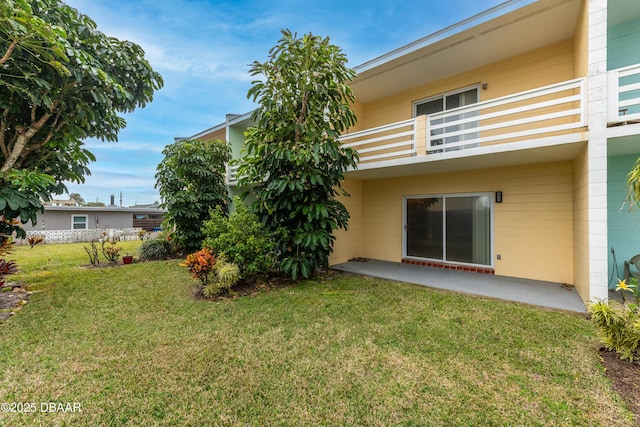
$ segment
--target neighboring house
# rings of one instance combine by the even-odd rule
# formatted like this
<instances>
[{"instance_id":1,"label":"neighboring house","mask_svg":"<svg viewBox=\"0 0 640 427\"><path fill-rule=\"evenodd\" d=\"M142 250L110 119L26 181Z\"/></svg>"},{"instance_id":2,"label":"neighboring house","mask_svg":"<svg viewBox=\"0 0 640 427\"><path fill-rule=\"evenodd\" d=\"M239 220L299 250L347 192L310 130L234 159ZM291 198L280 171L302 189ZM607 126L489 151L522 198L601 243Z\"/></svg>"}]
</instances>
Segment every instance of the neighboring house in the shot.
<instances>
[{"instance_id":1,"label":"neighboring house","mask_svg":"<svg viewBox=\"0 0 640 427\"><path fill-rule=\"evenodd\" d=\"M45 205L54 206L79 206L78 202L77 201L72 199L68 200L52 199L52 200L46 203Z\"/></svg>"},{"instance_id":2,"label":"neighboring house","mask_svg":"<svg viewBox=\"0 0 640 427\"><path fill-rule=\"evenodd\" d=\"M164 210L157 207L148 207L144 206L121 208L116 206L98 207L64 206L45 206L45 213L38 213L37 222L35 226L30 223L23 225L26 231L80 230L101 229L118 229L141 228L149 231L160 227Z\"/></svg>"},{"instance_id":3,"label":"neighboring house","mask_svg":"<svg viewBox=\"0 0 640 427\"><path fill-rule=\"evenodd\" d=\"M360 151L359 168L347 173L344 185L351 197L343 200L351 215L348 231L338 231L331 263L340 263L356 257L438 266L575 285L584 301L606 297L611 277L622 277L622 262L640 251L640 214L630 213L625 201L625 176L640 155L640 2L636 0L513 0L356 67L359 76L350 84L356 96L357 125L342 137L343 143ZM251 114L228 116L226 122L193 136L202 139L225 139L231 143L234 157L239 156ZM235 169L229 169L229 186L235 193Z\"/></svg>"}]
</instances>

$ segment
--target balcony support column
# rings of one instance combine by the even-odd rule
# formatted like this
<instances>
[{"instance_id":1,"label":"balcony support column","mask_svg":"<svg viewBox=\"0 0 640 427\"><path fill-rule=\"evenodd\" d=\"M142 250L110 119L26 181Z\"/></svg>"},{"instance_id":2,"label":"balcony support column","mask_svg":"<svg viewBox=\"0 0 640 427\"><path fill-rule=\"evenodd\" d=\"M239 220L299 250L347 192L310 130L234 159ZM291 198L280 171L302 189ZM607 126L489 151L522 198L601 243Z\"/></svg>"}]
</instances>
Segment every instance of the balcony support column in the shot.
<instances>
[{"instance_id":1,"label":"balcony support column","mask_svg":"<svg viewBox=\"0 0 640 427\"><path fill-rule=\"evenodd\" d=\"M588 0L588 37L589 41L588 64L588 115L587 120L589 132L587 177L588 183L588 229L589 243L588 248L589 264L589 300L608 299L608 250L607 221L607 140L606 136L607 114L607 0Z\"/></svg>"}]
</instances>

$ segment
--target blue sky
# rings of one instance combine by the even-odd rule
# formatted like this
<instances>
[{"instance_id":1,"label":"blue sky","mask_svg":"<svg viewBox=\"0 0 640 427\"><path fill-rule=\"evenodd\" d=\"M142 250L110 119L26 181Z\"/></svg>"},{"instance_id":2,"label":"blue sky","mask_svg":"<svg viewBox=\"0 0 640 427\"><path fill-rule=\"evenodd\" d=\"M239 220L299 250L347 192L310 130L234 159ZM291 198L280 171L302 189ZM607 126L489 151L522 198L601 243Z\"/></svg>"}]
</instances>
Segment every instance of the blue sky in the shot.
<instances>
[{"instance_id":1,"label":"blue sky","mask_svg":"<svg viewBox=\"0 0 640 427\"><path fill-rule=\"evenodd\" d=\"M110 36L132 41L142 46L153 68L164 77L165 86L155 94L153 103L124 116L128 127L119 133L119 143L110 143L88 140L85 145L98 157L90 166L93 175L87 177L85 184L68 184L69 191L81 194L86 201L109 202L109 196L114 193L118 201L121 193L124 206L159 201L154 178L156 168L163 158L161 151L174 137L190 136L224 121L226 113L243 114L256 107L245 98L252 79L248 72L250 62L267 60L268 51L280 37L280 29L287 28L300 34L309 33L328 37L348 55L350 67L354 67L374 58L497 5L504 0L429 0L400 2L367 0L333 0L313 2L258 0L219 1L201 0L64 0L68 4L89 16L98 24L98 29Z\"/></svg>"}]
</instances>

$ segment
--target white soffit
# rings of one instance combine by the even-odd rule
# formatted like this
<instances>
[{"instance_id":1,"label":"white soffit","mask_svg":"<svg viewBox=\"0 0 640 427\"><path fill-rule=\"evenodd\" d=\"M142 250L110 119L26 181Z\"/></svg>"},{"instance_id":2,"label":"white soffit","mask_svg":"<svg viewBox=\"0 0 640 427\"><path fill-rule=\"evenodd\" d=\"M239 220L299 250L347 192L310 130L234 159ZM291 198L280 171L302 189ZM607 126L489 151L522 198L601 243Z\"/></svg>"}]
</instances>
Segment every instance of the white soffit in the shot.
<instances>
[{"instance_id":1,"label":"white soffit","mask_svg":"<svg viewBox=\"0 0 640 427\"><path fill-rule=\"evenodd\" d=\"M357 67L359 74L351 85L359 102L366 103L396 93L453 75L477 68L559 42L573 38L582 0L540 0L446 38L416 49L413 44L406 47L407 53L401 54L404 48L400 48L387 61L384 56Z\"/></svg>"}]
</instances>

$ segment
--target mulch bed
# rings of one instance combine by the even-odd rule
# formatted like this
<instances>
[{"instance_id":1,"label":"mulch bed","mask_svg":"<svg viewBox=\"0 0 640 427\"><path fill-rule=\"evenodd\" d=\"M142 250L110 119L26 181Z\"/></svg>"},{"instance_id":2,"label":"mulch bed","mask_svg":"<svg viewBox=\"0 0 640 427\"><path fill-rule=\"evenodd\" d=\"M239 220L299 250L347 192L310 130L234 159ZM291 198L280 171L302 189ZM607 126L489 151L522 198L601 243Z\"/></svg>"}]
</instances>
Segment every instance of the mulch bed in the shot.
<instances>
[{"instance_id":1,"label":"mulch bed","mask_svg":"<svg viewBox=\"0 0 640 427\"><path fill-rule=\"evenodd\" d=\"M12 315L24 305L28 303L30 293L25 290L20 284L9 284L5 287L12 290L6 290L0 291L0 321L4 320Z\"/></svg>"},{"instance_id":2,"label":"mulch bed","mask_svg":"<svg viewBox=\"0 0 640 427\"><path fill-rule=\"evenodd\" d=\"M289 287L296 283L288 277L284 276L272 276L268 278L260 280L242 280L235 285L233 287L229 293L220 295L213 298L206 298L203 294L203 286L199 285L194 292L194 298L200 300L220 301L226 299L235 299L248 296L254 297L274 290Z\"/></svg>"},{"instance_id":3,"label":"mulch bed","mask_svg":"<svg viewBox=\"0 0 640 427\"><path fill-rule=\"evenodd\" d=\"M615 352L609 351L607 349L601 348L599 352L602 358L602 363L605 369L605 374L610 380L614 389L626 403L628 407L635 415L636 419L640 420L640 365L637 361L632 363L620 359Z\"/></svg>"}]
</instances>

